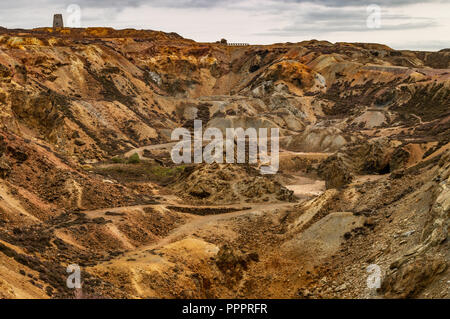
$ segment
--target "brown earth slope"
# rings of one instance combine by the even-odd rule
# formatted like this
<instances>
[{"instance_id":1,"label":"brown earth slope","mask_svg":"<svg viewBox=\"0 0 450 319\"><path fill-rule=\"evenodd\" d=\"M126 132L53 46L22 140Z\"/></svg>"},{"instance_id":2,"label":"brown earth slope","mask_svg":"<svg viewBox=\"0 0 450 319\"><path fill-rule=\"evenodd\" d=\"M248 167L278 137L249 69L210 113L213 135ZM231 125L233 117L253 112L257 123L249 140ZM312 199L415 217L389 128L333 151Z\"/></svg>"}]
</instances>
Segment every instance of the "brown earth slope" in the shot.
<instances>
[{"instance_id":1,"label":"brown earth slope","mask_svg":"<svg viewBox=\"0 0 450 319\"><path fill-rule=\"evenodd\" d=\"M448 242L450 135L450 56L448 50L436 52L397 51L381 44L337 43L316 40L285 44L240 46L193 42L176 34L141 30L115 30L110 28L58 29L41 28L32 30L0 30L0 298L150 298L261 298L370 298L449 297ZM180 127L193 128L193 119L201 119L204 127L280 128L280 170L274 176L260 175L255 165L228 164L174 165L170 157L172 129ZM77 263L82 269L83 288L74 291L66 286L66 266ZM381 270L381 286L375 290L367 287L369 265L376 265Z\"/></svg>"}]
</instances>

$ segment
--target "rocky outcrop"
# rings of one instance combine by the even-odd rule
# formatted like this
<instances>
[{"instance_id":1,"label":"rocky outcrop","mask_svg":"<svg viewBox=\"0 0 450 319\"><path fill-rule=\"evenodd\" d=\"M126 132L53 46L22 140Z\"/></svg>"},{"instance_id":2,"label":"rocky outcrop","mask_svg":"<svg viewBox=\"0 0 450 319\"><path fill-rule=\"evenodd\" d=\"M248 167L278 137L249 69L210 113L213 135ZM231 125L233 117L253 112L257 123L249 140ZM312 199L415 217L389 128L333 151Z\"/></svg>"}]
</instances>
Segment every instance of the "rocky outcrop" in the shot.
<instances>
[{"instance_id":1,"label":"rocky outcrop","mask_svg":"<svg viewBox=\"0 0 450 319\"><path fill-rule=\"evenodd\" d=\"M439 276L447 270L448 266L448 254L440 252L441 246L445 246L445 243L448 237L448 219L450 211L450 188L447 186L450 181L450 152L448 152L441 157L439 164L440 167L433 180L432 189L428 192L435 198L427 214L426 221L420 235L419 242L402 256L391 263L389 272L386 274L381 287L381 291L386 297L405 298L415 297L419 293Z\"/></svg>"},{"instance_id":2,"label":"rocky outcrop","mask_svg":"<svg viewBox=\"0 0 450 319\"><path fill-rule=\"evenodd\" d=\"M391 172L391 159L395 149L396 142L385 139L377 139L355 145L351 145L343 148L322 162L318 169L318 174L326 180L327 188L341 187L351 182L353 178L352 176L358 174L387 174ZM398 156L399 150L395 159L395 164L400 160Z\"/></svg>"},{"instance_id":3,"label":"rocky outcrop","mask_svg":"<svg viewBox=\"0 0 450 319\"><path fill-rule=\"evenodd\" d=\"M224 204L252 202L257 202L290 201L294 200L293 192L287 189L274 179L266 175L260 175L258 171L252 167L243 165L223 164L204 164L188 170L172 187L180 196L195 203L212 204Z\"/></svg>"}]
</instances>

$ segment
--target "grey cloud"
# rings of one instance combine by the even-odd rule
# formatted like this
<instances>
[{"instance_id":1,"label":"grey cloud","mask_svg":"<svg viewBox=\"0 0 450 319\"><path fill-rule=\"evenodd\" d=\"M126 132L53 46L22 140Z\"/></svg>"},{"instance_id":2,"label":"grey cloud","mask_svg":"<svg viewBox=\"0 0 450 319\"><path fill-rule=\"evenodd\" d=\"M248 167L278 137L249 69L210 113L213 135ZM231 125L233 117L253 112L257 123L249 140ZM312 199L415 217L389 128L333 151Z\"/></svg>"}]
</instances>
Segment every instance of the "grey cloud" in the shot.
<instances>
[{"instance_id":1,"label":"grey cloud","mask_svg":"<svg viewBox=\"0 0 450 319\"><path fill-rule=\"evenodd\" d=\"M371 4L376 4L380 6L388 7L408 5L420 3L442 3L447 0L282 0L282 2L289 3L311 3L325 6L334 7L347 7L351 6L360 7L364 6L365 7Z\"/></svg>"},{"instance_id":2,"label":"grey cloud","mask_svg":"<svg viewBox=\"0 0 450 319\"><path fill-rule=\"evenodd\" d=\"M274 35L282 37L289 37L295 35L307 35L312 33L310 32L315 32L324 34L334 32L363 32L381 30L386 30L390 31L399 30L405 30L429 28L436 25L432 22L401 23L394 25L382 25L380 29L368 29L366 26L365 21L360 21L360 23L349 24L349 23L344 21L342 22L337 22L333 23L333 26L325 26L321 24L315 24L292 26L280 29L272 29L267 32L255 33L255 35Z\"/></svg>"},{"instance_id":3,"label":"grey cloud","mask_svg":"<svg viewBox=\"0 0 450 319\"><path fill-rule=\"evenodd\" d=\"M147 5L160 7L199 8L206 8L218 6L224 6L245 1L233 0L122 0L80 0L75 2L81 5L84 5L94 7L108 7L112 6L121 7ZM445 0L279 0L275 2L280 4L293 3L311 3L326 6L335 7L358 6L366 6L373 3L385 7L408 5L419 3L434 3L445 2ZM73 3L74 1L66 1L68 3Z\"/></svg>"},{"instance_id":4,"label":"grey cloud","mask_svg":"<svg viewBox=\"0 0 450 319\"><path fill-rule=\"evenodd\" d=\"M76 1L72 0L65 0L64 3L67 4L76 3L82 7L101 8L115 8L119 9L129 7L137 7L147 5L154 7L165 8L209 8L221 5L228 3L233 3L237 0L172 0L127 0L123 1L119 0L114 0L110 1L106 0L80 0Z\"/></svg>"},{"instance_id":5,"label":"grey cloud","mask_svg":"<svg viewBox=\"0 0 450 319\"><path fill-rule=\"evenodd\" d=\"M68 5L74 3L82 7L101 8L120 9L130 7L138 7L143 5L147 5L156 7L179 8L208 8L222 6L236 5L245 2L237 0L65 0L61 1L55 0L43 0L32 2L28 0L17 0L12 2L3 0L0 4L0 9L23 8L37 6L59 7ZM366 6L373 3L386 7L409 5L419 3L433 3L445 2L445 0L278 0L269 4L274 7L288 4L303 3L310 3L330 7L345 7L352 6L359 7ZM260 5L255 7L254 10L264 9L264 2Z\"/></svg>"},{"instance_id":6,"label":"grey cloud","mask_svg":"<svg viewBox=\"0 0 450 319\"><path fill-rule=\"evenodd\" d=\"M286 21L290 21L290 24L281 28L273 28L257 35L266 35L289 36L305 34L313 32L327 33L334 32L364 32L372 30L400 30L423 29L438 26L438 24L434 19L422 17L413 17L385 12L381 12L381 29L368 29L366 25L366 20L368 16L365 8L324 7L321 7L319 11L317 8L304 8L298 12L291 12L290 16L286 17Z\"/></svg>"}]
</instances>

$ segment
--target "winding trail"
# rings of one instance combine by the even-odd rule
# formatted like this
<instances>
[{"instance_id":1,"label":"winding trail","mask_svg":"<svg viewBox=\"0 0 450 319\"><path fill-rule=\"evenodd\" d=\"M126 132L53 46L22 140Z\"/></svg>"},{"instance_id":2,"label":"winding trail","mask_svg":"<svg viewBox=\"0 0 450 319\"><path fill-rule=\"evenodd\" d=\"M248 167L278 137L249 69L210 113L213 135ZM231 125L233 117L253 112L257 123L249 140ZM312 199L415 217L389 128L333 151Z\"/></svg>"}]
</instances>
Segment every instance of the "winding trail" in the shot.
<instances>
[{"instance_id":1,"label":"winding trail","mask_svg":"<svg viewBox=\"0 0 450 319\"><path fill-rule=\"evenodd\" d=\"M156 150L161 150L166 149L170 151L172 147L178 143L180 141L175 141L173 142L164 143L158 144L154 144L140 147L132 149L128 151L124 154L124 157L129 157L136 153L142 158L142 157L146 157L142 155L145 150L149 151ZM290 136L281 136L279 137L278 138L279 143ZM207 140L201 140L203 146L207 145L207 144L211 142ZM288 152L294 154L296 153L284 150L280 148L280 153ZM257 138L257 141L263 141L269 139L269 138ZM192 136L192 141L191 139L192 144L194 143L194 139ZM308 153L297 152L300 154L306 154ZM248 138L247 137L246 141L253 140ZM275 140L271 137L270 140ZM322 154L320 153L313 153L316 154ZM322 153L325 154L329 154L327 153Z\"/></svg>"},{"instance_id":2,"label":"winding trail","mask_svg":"<svg viewBox=\"0 0 450 319\"><path fill-rule=\"evenodd\" d=\"M186 237L201 229L203 227L209 224L213 224L222 221L245 215L256 213L261 213L267 211L273 211L279 209L285 209L291 207L299 203L274 203L272 204L255 204L252 208L228 213L200 216L196 215L193 219L175 229L167 236L156 243L146 246L140 247L145 250L159 248L171 243L183 237Z\"/></svg>"},{"instance_id":3,"label":"winding trail","mask_svg":"<svg viewBox=\"0 0 450 319\"><path fill-rule=\"evenodd\" d=\"M169 143L158 144L143 146L144 147L135 148L129 151L124 154L125 157L129 157L135 153L139 153L137 154L141 157L143 157L142 153L143 155L144 150L149 150L147 151L162 149L169 148L175 145L179 142L171 142Z\"/></svg>"},{"instance_id":4,"label":"winding trail","mask_svg":"<svg viewBox=\"0 0 450 319\"><path fill-rule=\"evenodd\" d=\"M153 243L136 247L135 249L131 249L117 259L127 258L134 256L147 250L157 249L190 236L201 230L209 229L213 226L219 225L224 221L241 216L288 209L299 203L297 202L255 203L243 203L223 205L194 205L184 204L177 196L171 195L161 195L162 200L154 204L149 204L129 206L105 208L87 211L82 211L87 217L92 218L103 217L114 221L115 217L110 215L105 215L106 212L122 213L126 213L131 210L143 210L148 207L162 207L169 210L169 206L174 206L192 209L235 209L235 211L216 214L202 215L193 214L188 212L180 213L189 216L189 219L183 224L175 228L166 236ZM324 186L322 181L315 181L311 179L297 176L292 185L287 185L299 198L319 195L323 190ZM142 158L145 150L170 150L178 141L173 142L144 146L127 151L123 156L128 157L136 153ZM301 156L317 158L330 156L330 153L314 153L294 152L280 149L280 156Z\"/></svg>"},{"instance_id":5,"label":"winding trail","mask_svg":"<svg viewBox=\"0 0 450 319\"><path fill-rule=\"evenodd\" d=\"M167 203L129 206L106 208L88 211L82 211L87 217L92 218L105 217L103 218L113 219L109 216L105 216L106 212L126 213L127 210L134 209L142 209L149 207L161 206L166 208L172 205L179 207L184 207L194 209L201 209L208 208L212 209L223 208L228 208L239 209L239 210L231 212L207 215L199 215L188 213L181 213L188 215L191 219L186 223L174 229L165 237L150 245L139 246L138 250L145 250L158 248L170 243L178 238L185 236L188 236L197 231L203 226L210 224L244 215L272 211L279 209L286 209L298 204L297 202L288 202L257 204L248 204L214 205L202 206L181 204L170 202ZM114 231L118 232L117 227Z\"/></svg>"}]
</instances>

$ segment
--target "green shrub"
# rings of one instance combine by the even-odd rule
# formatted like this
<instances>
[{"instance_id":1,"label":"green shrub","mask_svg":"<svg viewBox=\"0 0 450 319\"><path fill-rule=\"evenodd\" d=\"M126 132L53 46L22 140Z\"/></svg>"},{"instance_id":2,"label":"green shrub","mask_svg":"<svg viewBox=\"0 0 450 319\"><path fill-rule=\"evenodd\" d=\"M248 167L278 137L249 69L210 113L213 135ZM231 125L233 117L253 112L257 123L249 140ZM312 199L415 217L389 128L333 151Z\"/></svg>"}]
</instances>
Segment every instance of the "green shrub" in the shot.
<instances>
[{"instance_id":1,"label":"green shrub","mask_svg":"<svg viewBox=\"0 0 450 319\"><path fill-rule=\"evenodd\" d=\"M153 166L151 169L151 174L152 172L155 176L162 177L171 177L183 172L184 168L184 166L171 167Z\"/></svg>"},{"instance_id":2,"label":"green shrub","mask_svg":"<svg viewBox=\"0 0 450 319\"><path fill-rule=\"evenodd\" d=\"M139 153L135 153L129 157L127 162L130 164L136 164L140 163L140 158L138 154Z\"/></svg>"},{"instance_id":3,"label":"green shrub","mask_svg":"<svg viewBox=\"0 0 450 319\"><path fill-rule=\"evenodd\" d=\"M113 163L124 163L125 161L126 160L118 156L115 156L111 159Z\"/></svg>"}]
</instances>

